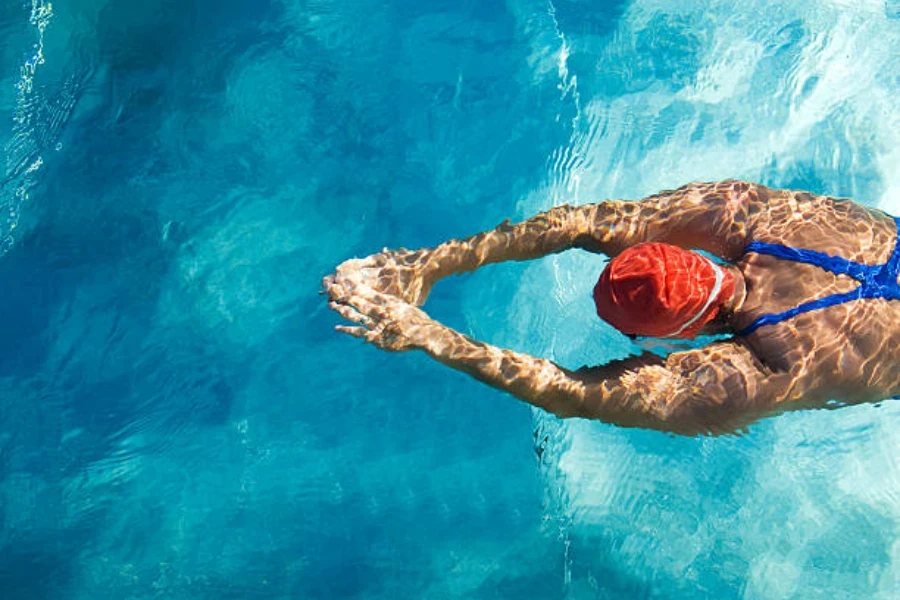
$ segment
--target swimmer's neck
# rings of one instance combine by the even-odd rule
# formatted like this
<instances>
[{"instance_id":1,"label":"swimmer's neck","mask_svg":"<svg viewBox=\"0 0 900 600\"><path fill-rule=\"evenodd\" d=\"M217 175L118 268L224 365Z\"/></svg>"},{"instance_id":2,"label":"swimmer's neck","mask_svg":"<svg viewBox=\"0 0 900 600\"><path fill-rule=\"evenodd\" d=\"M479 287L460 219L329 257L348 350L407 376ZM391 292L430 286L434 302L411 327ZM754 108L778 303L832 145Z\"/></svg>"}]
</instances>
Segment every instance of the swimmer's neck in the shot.
<instances>
[{"instance_id":1,"label":"swimmer's neck","mask_svg":"<svg viewBox=\"0 0 900 600\"><path fill-rule=\"evenodd\" d=\"M746 299L747 293L746 282L742 272L736 265L728 265L724 268L734 277L735 287L734 292L730 300L726 302L723 308L725 312L732 315L737 313L741 310Z\"/></svg>"}]
</instances>

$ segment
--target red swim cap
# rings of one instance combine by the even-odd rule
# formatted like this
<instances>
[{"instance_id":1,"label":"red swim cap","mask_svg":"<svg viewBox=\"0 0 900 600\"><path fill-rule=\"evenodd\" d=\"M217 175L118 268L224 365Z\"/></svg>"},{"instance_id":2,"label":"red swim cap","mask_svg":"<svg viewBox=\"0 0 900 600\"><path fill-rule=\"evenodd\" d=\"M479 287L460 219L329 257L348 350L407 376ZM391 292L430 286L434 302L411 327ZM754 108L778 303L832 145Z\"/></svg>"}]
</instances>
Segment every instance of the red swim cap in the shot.
<instances>
[{"instance_id":1,"label":"red swim cap","mask_svg":"<svg viewBox=\"0 0 900 600\"><path fill-rule=\"evenodd\" d=\"M723 302L732 297L736 285L731 274L700 254L663 243L643 243L627 249L608 263L594 289L594 298L598 315L623 333L652 337L693 338L701 328L718 314Z\"/></svg>"}]
</instances>

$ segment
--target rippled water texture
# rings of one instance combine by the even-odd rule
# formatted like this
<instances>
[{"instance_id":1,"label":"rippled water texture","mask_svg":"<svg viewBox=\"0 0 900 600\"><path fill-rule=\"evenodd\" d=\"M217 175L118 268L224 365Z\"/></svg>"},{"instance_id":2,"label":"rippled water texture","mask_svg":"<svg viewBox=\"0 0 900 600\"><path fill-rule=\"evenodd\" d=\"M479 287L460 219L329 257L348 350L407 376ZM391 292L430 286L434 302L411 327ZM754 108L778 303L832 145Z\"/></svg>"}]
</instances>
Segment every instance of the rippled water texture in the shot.
<instances>
[{"instance_id":1,"label":"rippled water texture","mask_svg":"<svg viewBox=\"0 0 900 600\"><path fill-rule=\"evenodd\" d=\"M335 263L389 246L432 245L564 202L637 197L695 180L737 177L853 198L900 214L900 5L879 0L701 2L644 0L630 2L431 0L58 0L0 1L0 239L5 239L0 307L0 591L9 599L385 598L896 598L900 592L900 410L897 403L788 415L757 424L743 437L686 439L583 422L561 423L416 355L386 355L331 332L336 320L317 294L319 280ZM438 285L428 310L472 335L573 366L624 356L635 348L593 316L589 293L604 258L568 253L528 265L501 265Z\"/></svg>"}]
</instances>

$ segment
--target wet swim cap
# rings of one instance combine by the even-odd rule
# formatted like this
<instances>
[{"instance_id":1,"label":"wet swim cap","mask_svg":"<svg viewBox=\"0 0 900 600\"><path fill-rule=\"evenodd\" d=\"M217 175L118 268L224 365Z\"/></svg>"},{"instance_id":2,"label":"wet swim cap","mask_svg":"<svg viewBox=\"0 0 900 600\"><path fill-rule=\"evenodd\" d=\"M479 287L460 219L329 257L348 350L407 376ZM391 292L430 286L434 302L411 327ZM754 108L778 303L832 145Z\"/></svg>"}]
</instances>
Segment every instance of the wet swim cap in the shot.
<instances>
[{"instance_id":1,"label":"wet swim cap","mask_svg":"<svg viewBox=\"0 0 900 600\"><path fill-rule=\"evenodd\" d=\"M659 243L642 243L626 250L609 262L594 289L594 298L598 315L623 333L651 337L692 338L707 323L717 315L723 303L733 295L735 287L733 276L704 256L675 246Z\"/></svg>"}]
</instances>

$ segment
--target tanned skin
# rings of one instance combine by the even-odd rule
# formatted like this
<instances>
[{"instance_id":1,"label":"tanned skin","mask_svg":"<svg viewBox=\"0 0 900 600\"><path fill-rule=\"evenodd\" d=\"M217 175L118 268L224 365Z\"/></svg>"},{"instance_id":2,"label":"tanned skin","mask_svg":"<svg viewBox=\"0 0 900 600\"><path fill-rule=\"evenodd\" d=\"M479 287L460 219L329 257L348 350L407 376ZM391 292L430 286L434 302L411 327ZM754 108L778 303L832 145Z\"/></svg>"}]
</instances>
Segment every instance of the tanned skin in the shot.
<instances>
[{"instance_id":1,"label":"tanned skin","mask_svg":"<svg viewBox=\"0 0 900 600\"><path fill-rule=\"evenodd\" d=\"M627 427L641 427L688 435L735 432L764 416L790 410L877 401L900 393L900 302L881 299L865 299L802 314L787 321L699 348L671 353L664 358L649 354L573 371L552 362L477 341L439 323L419 308L438 279L502 261L527 260L576 248L613 257L637 243L655 241L709 252L726 261L738 284L733 299L700 334L739 332L762 314L782 312L810 300L855 289L860 283L813 266L753 253L744 254L744 248L754 240L812 249L874 266L886 262L894 249L897 229L891 216L847 200L771 188L738 180L690 185L633 202L607 201L578 207L560 206L518 224L503 223L493 230L417 251L385 251L366 258L347 261L323 281L332 308L355 325L337 329L391 351L422 350L436 360L560 417L590 418Z\"/></svg>"}]
</instances>

